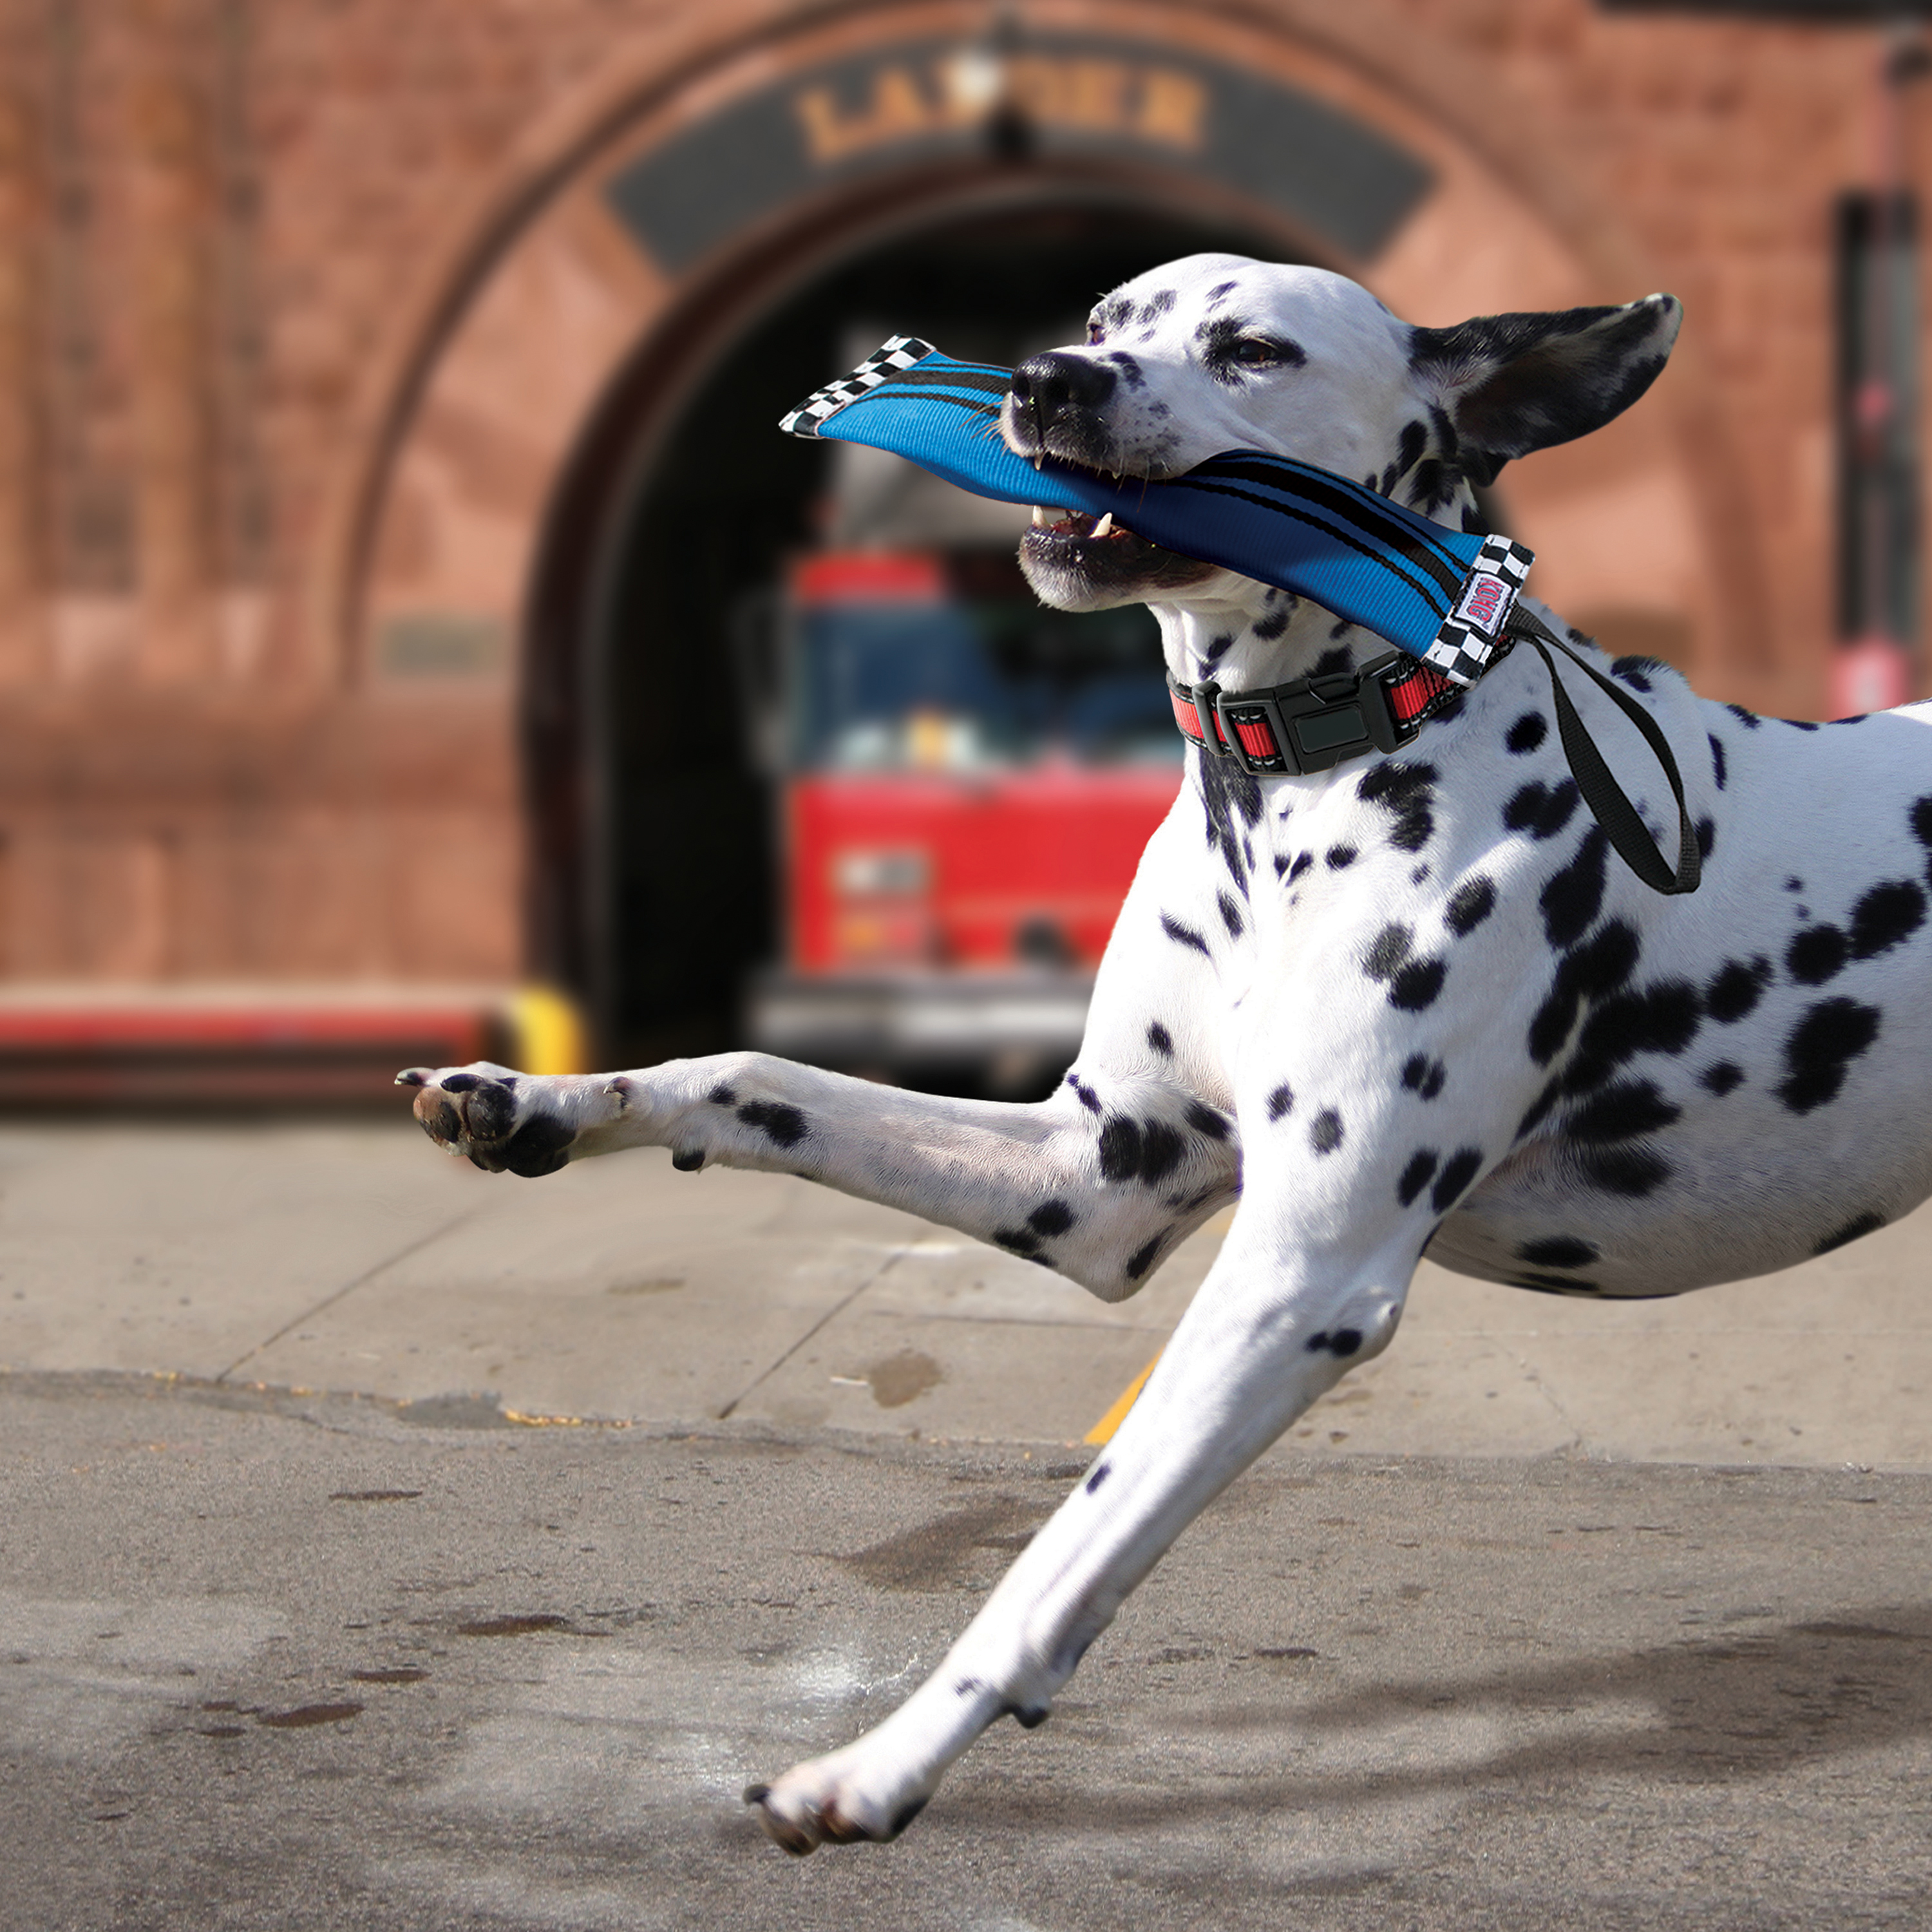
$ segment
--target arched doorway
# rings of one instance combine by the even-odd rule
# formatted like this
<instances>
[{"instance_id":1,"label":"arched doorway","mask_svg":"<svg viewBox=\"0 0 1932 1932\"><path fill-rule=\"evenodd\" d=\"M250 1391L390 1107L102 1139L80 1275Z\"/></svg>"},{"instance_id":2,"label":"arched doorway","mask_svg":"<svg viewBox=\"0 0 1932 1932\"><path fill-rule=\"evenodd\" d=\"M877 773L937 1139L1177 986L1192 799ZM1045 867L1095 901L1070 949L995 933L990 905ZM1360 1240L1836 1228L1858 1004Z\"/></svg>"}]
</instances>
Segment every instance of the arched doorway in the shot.
<instances>
[{"instance_id":1,"label":"arched doorway","mask_svg":"<svg viewBox=\"0 0 1932 1932\"><path fill-rule=\"evenodd\" d=\"M760 308L743 305L722 329L709 320L736 290L700 292L672 337L701 344L702 374L682 383L665 371L674 350L648 344L590 432L572 489L559 496L550 566L538 576L530 675L532 796L548 865L538 924L553 975L584 997L616 1064L736 1044L742 985L777 947L776 801L755 740L769 693L750 687L747 656L789 558L824 542L840 518L836 449L780 436L777 417L889 332L913 332L966 356L1008 363L1031 349L1076 338L1096 297L1158 261L1202 250L1288 255L1280 233L1189 216L1118 187L1047 179L902 215L868 243L836 248ZM974 517L961 506L986 562L1012 554L1015 512ZM1150 620L1142 626L1147 678L1159 677L1157 641Z\"/></svg>"}]
</instances>

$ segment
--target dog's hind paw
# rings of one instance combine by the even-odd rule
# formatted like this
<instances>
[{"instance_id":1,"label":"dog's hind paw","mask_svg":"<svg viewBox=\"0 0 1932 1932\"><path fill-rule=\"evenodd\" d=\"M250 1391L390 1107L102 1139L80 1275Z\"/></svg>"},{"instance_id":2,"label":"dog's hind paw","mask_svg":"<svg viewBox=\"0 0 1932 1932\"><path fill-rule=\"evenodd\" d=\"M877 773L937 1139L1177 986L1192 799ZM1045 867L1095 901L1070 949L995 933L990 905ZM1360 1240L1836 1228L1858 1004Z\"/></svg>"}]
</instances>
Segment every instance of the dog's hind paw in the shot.
<instances>
[{"instance_id":1,"label":"dog's hind paw","mask_svg":"<svg viewBox=\"0 0 1932 1932\"><path fill-rule=\"evenodd\" d=\"M492 1064L478 1062L464 1068L409 1068L398 1075L396 1084L417 1089L412 1108L418 1122L438 1145L484 1170L536 1178L555 1172L567 1164L586 1131L622 1114L626 1103L621 1081L524 1075Z\"/></svg>"}]
</instances>

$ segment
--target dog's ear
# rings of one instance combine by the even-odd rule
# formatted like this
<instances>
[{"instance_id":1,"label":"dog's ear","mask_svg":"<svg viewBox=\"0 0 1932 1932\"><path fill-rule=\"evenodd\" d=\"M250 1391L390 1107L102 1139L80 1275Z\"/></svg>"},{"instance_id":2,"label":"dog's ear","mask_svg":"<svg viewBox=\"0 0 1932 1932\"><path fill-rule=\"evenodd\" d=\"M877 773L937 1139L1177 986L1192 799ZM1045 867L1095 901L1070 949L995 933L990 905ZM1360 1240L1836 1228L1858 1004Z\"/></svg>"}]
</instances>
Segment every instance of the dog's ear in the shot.
<instances>
[{"instance_id":1,"label":"dog's ear","mask_svg":"<svg viewBox=\"0 0 1932 1932\"><path fill-rule=\"evenodd\" d=\"M1444 330L1417 328L1412 333L1412 364L1436 394L1456 434L1455 457L1470 481L1486 485L1508 460L1582 436L1604 425L1641 397L1662 369L1676 339L1683 311L1676 297L1660 292L1624 306L1582 308L1556 313L1513 313L1478 317Z\"/></svg>"}]
</instances>

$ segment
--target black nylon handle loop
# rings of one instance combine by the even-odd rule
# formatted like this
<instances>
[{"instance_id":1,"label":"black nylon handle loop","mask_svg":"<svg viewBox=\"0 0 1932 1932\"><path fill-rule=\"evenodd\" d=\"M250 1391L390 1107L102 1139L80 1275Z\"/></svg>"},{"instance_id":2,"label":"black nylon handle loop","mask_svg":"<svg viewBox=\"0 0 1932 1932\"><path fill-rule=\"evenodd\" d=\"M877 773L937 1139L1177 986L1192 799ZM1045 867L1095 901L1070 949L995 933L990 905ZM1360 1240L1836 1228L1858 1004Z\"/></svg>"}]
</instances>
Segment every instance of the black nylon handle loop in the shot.
<instances>
[{"instance_id":1,"label":"black nylon handle loop","mask_svg":"<svg viewBox=\"0 0 1932 1932\"><path fill-rule=\"evenodd\" d=\"M1526 610L1514 626L1542 658L1550 677L1562 744L1582 799L1618 855L1643 883L1663 896L1694 893L1701 883L1701 853L1686 803L1681 773L1666 739L1649 713L1612 681L1576 656ZM1678 860L1674 872L1660 853L1631 802L1613 777L1562 683L1546 641L1584 672L1615 702L1642 734L1664 771L1678 810L1680 835Z\"/></svg>"}]
</instances>

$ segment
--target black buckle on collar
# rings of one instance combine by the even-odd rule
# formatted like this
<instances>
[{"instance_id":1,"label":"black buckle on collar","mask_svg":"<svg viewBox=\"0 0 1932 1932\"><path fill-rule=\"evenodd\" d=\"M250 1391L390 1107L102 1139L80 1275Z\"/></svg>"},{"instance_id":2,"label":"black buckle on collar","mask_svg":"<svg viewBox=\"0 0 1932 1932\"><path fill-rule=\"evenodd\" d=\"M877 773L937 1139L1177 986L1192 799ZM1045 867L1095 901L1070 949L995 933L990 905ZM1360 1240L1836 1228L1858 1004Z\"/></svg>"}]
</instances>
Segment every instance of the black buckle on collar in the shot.
<instances>
[{"instance_id":1,"label":"black buckle on collar","mask_svg":"<svg viewBox=\"0 0 1932 1932\"><path fill-rule=\"evenodd\" d=\"M1176 686L1185 701L1191 701L1203 730L1205 748L1216 757L1233 757L1245 772L1258 776L1316 773L1370 750L1391 752L1415 736L1420 720L1404 724L1395 716L1387 688L1395 676L1407 675L1415 659L1394 650L1358 670L1296 680L1281 686L1230 694L1208 682L1190 691ZM1265 724L1278 750L1275 756L1255 753L1243 743L1238 726Z\"/></svg>"}]
</instances>

